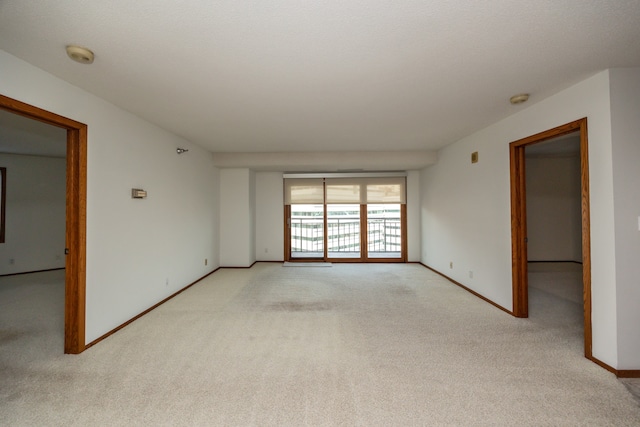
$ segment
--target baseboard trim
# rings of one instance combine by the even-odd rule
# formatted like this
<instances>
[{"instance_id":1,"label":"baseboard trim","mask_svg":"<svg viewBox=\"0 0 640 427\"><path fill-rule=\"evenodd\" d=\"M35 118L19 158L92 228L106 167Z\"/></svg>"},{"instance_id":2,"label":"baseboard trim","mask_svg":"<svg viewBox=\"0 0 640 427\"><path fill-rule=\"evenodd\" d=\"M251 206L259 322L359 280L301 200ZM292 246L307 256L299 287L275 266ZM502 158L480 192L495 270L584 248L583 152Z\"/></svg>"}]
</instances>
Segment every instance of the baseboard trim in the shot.
<instances>
[{"instance_id":1,"label":"baseboard trim","mask_svg":"<svg viewBox=\"0 0 640 427\"><path fill-rule=\"evenodd\" d=\"M527 263L570 263L583 264L582 262L573 260L528 260Z\"/></svg>"},{"instance_id":2,"label":"baseboard trim","mask_svg":"<svg viewBox=\"0 0 640 427\"><path fill-rule=\"evenodd\" d=\"M61 270L65 270L64 266L59 268L46 269L42 270L30 271L14 273L5 274L1 274L0 277L5 277L21 275L27 274L31 274L45 272L56 271Z\"/></svg>"},{"instance_id":3,"label":"baseboard trim","mask_svg":"<svg viewBox=\"0 0 640 427\"><path fill-rule=\"evenodd\" d=\"M468 292L488 303L505 312L513 316L513 312L498 304L480 294L464 285L458 282L444 274L433 268L421 262L418 263L426 268L443 277L454 284L462 288Z\"/></svg>"},{"instance_id":4,"label":"baseboard trim","mask_svg":"<svg viewBox=\"0 0 640 427\"><path fill-rule=\"evenodd\" d=\"M247 266L222 266L218 268L231 269L249 269L253 267L258 261L254 261L251 265Z\"/></svg>"},{"instance_id":5,"label":"baseboard trim","mask_svg":"<svg viewBox=\"0 0 640 427\"><path fill-rule=\"evenodd\" d=\"M149 308L122 324L103 335L90 343L85 345L84 350L86 350L104 340L138 319L170 300L194 285L217 271L222 267L219 267L203 276L171 295Z\"/></svg>"},{"instance_id":6,"label":"baseboard trim","mask_svg":"<svg viewBox=\"0 0 640 427\"><path fill-rule=\"evenodd\" d=\"M640 378L640 370L618 370L601 361L595 357L591 356L586 358L599 366L616 375L616 377L621 378Z\"/></svg>"},{"instance_id":7,"label":"baseboard trim","mask_svg":"<svg viewBox=\"0 0 640 427\"><path fill-rule=\"evenodd\" d=\"M586 358L601 367L619 377L618 372L616 369L603 362L596 358L592 356L585 356Z\"/></svg>"},{"instance_id":8,"label":"baseboard trim","mask_svg":"<svg viewBox=\"0 0 640 427\"><path fill-rule=\"evenodd\" d=\"M640 370L617 370L615 375L619 378L640 378Z\"/></svg>"}]
</instances>

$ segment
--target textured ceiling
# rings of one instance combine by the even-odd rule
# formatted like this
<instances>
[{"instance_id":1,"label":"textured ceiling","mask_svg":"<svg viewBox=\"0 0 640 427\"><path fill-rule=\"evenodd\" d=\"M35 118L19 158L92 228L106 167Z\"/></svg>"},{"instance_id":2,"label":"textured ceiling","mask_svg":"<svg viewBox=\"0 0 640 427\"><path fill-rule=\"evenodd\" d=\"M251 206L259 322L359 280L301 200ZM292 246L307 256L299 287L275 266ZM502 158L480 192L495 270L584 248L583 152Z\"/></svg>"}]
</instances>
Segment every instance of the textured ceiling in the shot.
<instances>
[{"instance_id":1,"label":"textured ceiling","mask_svg":"<svg viewBox=\"0 0 640 427\"><path fill-rule=\"evenodd\" d=\"M315 1L285 0L224 1L153 0L63 1L0 1L0 48L214 152L416 151L440 148L606 68L640 66L640 0L591 1L435 0L430 1L332 0ZM96 54L94 65L80 65L67 59L64 48L68 43L89 46ZM511 107L507 98L519 92L531 92L529 104Z\"/></svg>"}]
</instances>

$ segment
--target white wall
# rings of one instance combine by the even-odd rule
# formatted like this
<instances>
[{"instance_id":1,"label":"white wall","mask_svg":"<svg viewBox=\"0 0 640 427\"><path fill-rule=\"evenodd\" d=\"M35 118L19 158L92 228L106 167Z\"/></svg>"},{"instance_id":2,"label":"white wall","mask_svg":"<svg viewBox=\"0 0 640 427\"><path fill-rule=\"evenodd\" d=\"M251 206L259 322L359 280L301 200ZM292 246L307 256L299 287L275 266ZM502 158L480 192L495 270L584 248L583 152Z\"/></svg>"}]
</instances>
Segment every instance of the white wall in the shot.
<instances>
[{"instance_id":1,"label":"white wall","mask_svg":"<svg viewBox=\"0 0 640 427\"><path fill-rule=\"evenodd\" d=\"M5 243L0 245L0 274L8 274L52 269L65 267L64 251L65 245L66 171L66 158L61 158L7 154L0 154L0 167L7 167L6 204ZM66 144L66 138L57 143Z\"/></svg>"},{"instance_id":2,"label":"white wall","mask_svg":"<svg viewBox=\"0 0 640 427\"><path fill-rule=\"evenodd\" d=\"M523 109L499 122L467 137L441 150L437 164L422 170L422 259L424 263L446 274L484 296L508 309L512 309L509 156L508 143L584 117L588 117L591 231L593 356L614 368L618 367L617 315L613 196L611 121L609 97L609 72L605 70L555 95ZM470 156L473 151L479 151L479 163L471 164ZM640 348L635 353L634 360L640 359ZM474 271L473 279L469 278L468 270ZM449 261L454 263L453 269L449 269Z\"/></svg>"},{"instance_id":3,"label":"white wall","mask_svg":"<svg viewBox=\"0 0 640 427\"><path fill-rule=\"evenodd\" d=\"M0 93L19 100L87 124L88 128L86 342L90 342L216 268L219 264L216 250L217 230L216 170L210 153L190 143L0 50ZM148 191L148 199L131 200L131 188L142 188ZM180 156L176 154L176 147L189 148L189 152Z\"/></svg>"},{"instance_id":4,"label":"white wall","mask_svg":"<svg viewBox=\"0 0 640 427\"><path fill-rule=\"evenodd\" d=\"M214 168L213 175L210 182L213 195L213 218L214 222L213 231L213 247L214 261L212 265L217 268L221 265L220 260L220 242L221 238L220 233L220 220L219 222L221 208L220 203L220 171L218 168Z\"/></svg>"},{"instance_id":5,"label":"white wall","mask_svg":"<svg viewBox=\"0 0 640 427\"><path fill-rule=\"evenodd\" d=\"M420 209L420 171L419 170L408 171L407 181L407 262L421 262L421 232Z\"/></svg>"},{"instance_id":6,"label":"white wall","mask_svg":"<svg viewBox=\"0 0 640 427\"><path fill-rule=\"evenodd\" d=\"M640 193L638 187L640 183L640 69L615 69L610 72L613 160L614 197L615 215L615 238L617 299L618 349L618 369L640 369L640 230Z\"/></svg>"},{"instance_id":7,"label":"white wall","mask_svg":"<svg viewBox=\"0 0 640 427\"><path fill-rule=\"evenodd\" d=\"M284 211L283 188L283 172L256 172L256 230L256 243L255 252L257 261L284 261Z\"/></svg>"},{"instance_id":8,"label":"white wall","mask_svg":"<svg viewBox=\"0 0 640 427\"><path fill-rule=\"evenodd\" d=\"M249 172L249 209L250 221L249 225L250 229L248 252L251 266L256 260L256 255L255 251L256 243L256 190L255 186L256 180L255 175L255 171L251 170Z\"/></svg>"},{"instance_id":9,"label":"white wall","mask_svg":"<svg viewBox=\"0 0 640 427\"><path fill-rule=\"evenodd\" d=\"M581 194L580 159L578 155L568 157L526 157L526 185L527 233L528 241L527 248L529 261L571 261L582 262Z\"/></svg>"},{"instance_id":10,"label":"white wall","mask_svg":"<svg viewBox=\"0 0 640 427\"><path fill-rule=\"evenodd\" d=\"M255 214L254 210L255 204L255 177L253 172L245 168L220 169L220 264L224 267L250 267L255 261Z\"/></svg>"}]
</instances>

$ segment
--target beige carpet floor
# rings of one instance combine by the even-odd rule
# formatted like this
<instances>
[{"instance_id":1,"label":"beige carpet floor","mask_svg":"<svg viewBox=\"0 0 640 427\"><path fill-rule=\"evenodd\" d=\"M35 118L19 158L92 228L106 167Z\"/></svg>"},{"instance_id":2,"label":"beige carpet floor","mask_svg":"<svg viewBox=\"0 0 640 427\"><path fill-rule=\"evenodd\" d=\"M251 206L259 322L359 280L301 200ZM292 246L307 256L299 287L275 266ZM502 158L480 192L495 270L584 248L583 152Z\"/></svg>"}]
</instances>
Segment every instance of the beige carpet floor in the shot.
<instances>
[{"instance_id":1,"label":"beige carpet floor","mask_svg":"<svg viewBox=\"0 0 640 427\"><path fill-rule=\"evenodd\" d=\"M418 265L382 264L334 264L332 268L284 268L278 264L258 264L249 270L223 269L79 356L62 355L62 320L52 321L51 313L61 309L62 300L53 290L47 299L54 304L33 304L18 283L0 281L0 425L67 426L304 426L327 425L366 426L640 426L640 406L613 375L583 358L578 304L547 292L531 289L531 319L515 319ZM46 292L46 284L61 280L55 273L44 273L39 287L32 292Z\"/></svg>"}]
</instances>

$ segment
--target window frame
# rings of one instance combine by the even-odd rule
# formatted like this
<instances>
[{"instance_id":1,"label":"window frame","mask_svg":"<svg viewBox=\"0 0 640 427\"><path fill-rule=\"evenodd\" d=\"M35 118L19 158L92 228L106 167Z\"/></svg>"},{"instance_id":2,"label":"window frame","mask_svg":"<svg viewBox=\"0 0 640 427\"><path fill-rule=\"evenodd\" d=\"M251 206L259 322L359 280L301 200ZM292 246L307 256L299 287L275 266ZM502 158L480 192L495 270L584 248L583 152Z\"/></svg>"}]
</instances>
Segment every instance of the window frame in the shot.
<instances>
[{"instance_id":1,"label":"window frame","mask_svg":"<svg viewBox=\"0 0 640 427\"><path fill-rule=\"evenodd\" d=\"M378 262L397 263L407 263L408 242L406 205L407 201L406 190L406 175L380 176L347 176L343 173L338 177L323 177L311 173L308 179L300 176L303 174L292 174L290 179L285 173L283 186L284 198L284 255L285 261L361 262L374 263ZM381 258L369 256L368 225L368 205L400 204L400 257ZM341 205L339 204L360 205L360 251L358 256L353 258L331 257L329 253L328 212L328 205ZM314 204L323 205L324 241L322 257L315 256L311 257L293 256L292 251L292 205L301 204L308 204L311 200ZM312 184L318 187L322 184L322 200L300 198L299 203L293 192L295 187L310 188ZM349 198L350 194L338 194L335 199L328 197L327 186L346 187L356 183L360 191L351 191L353 199ZM380 195L368 191L368 187L376 184L392 186L399 185L400 191L392 192L390 196L393 200L383 194L384 198L380 199ZM373 194L372 200L368 199ZM317 191L313 193L321 194Z\"/></svg>"}]
</instances>

